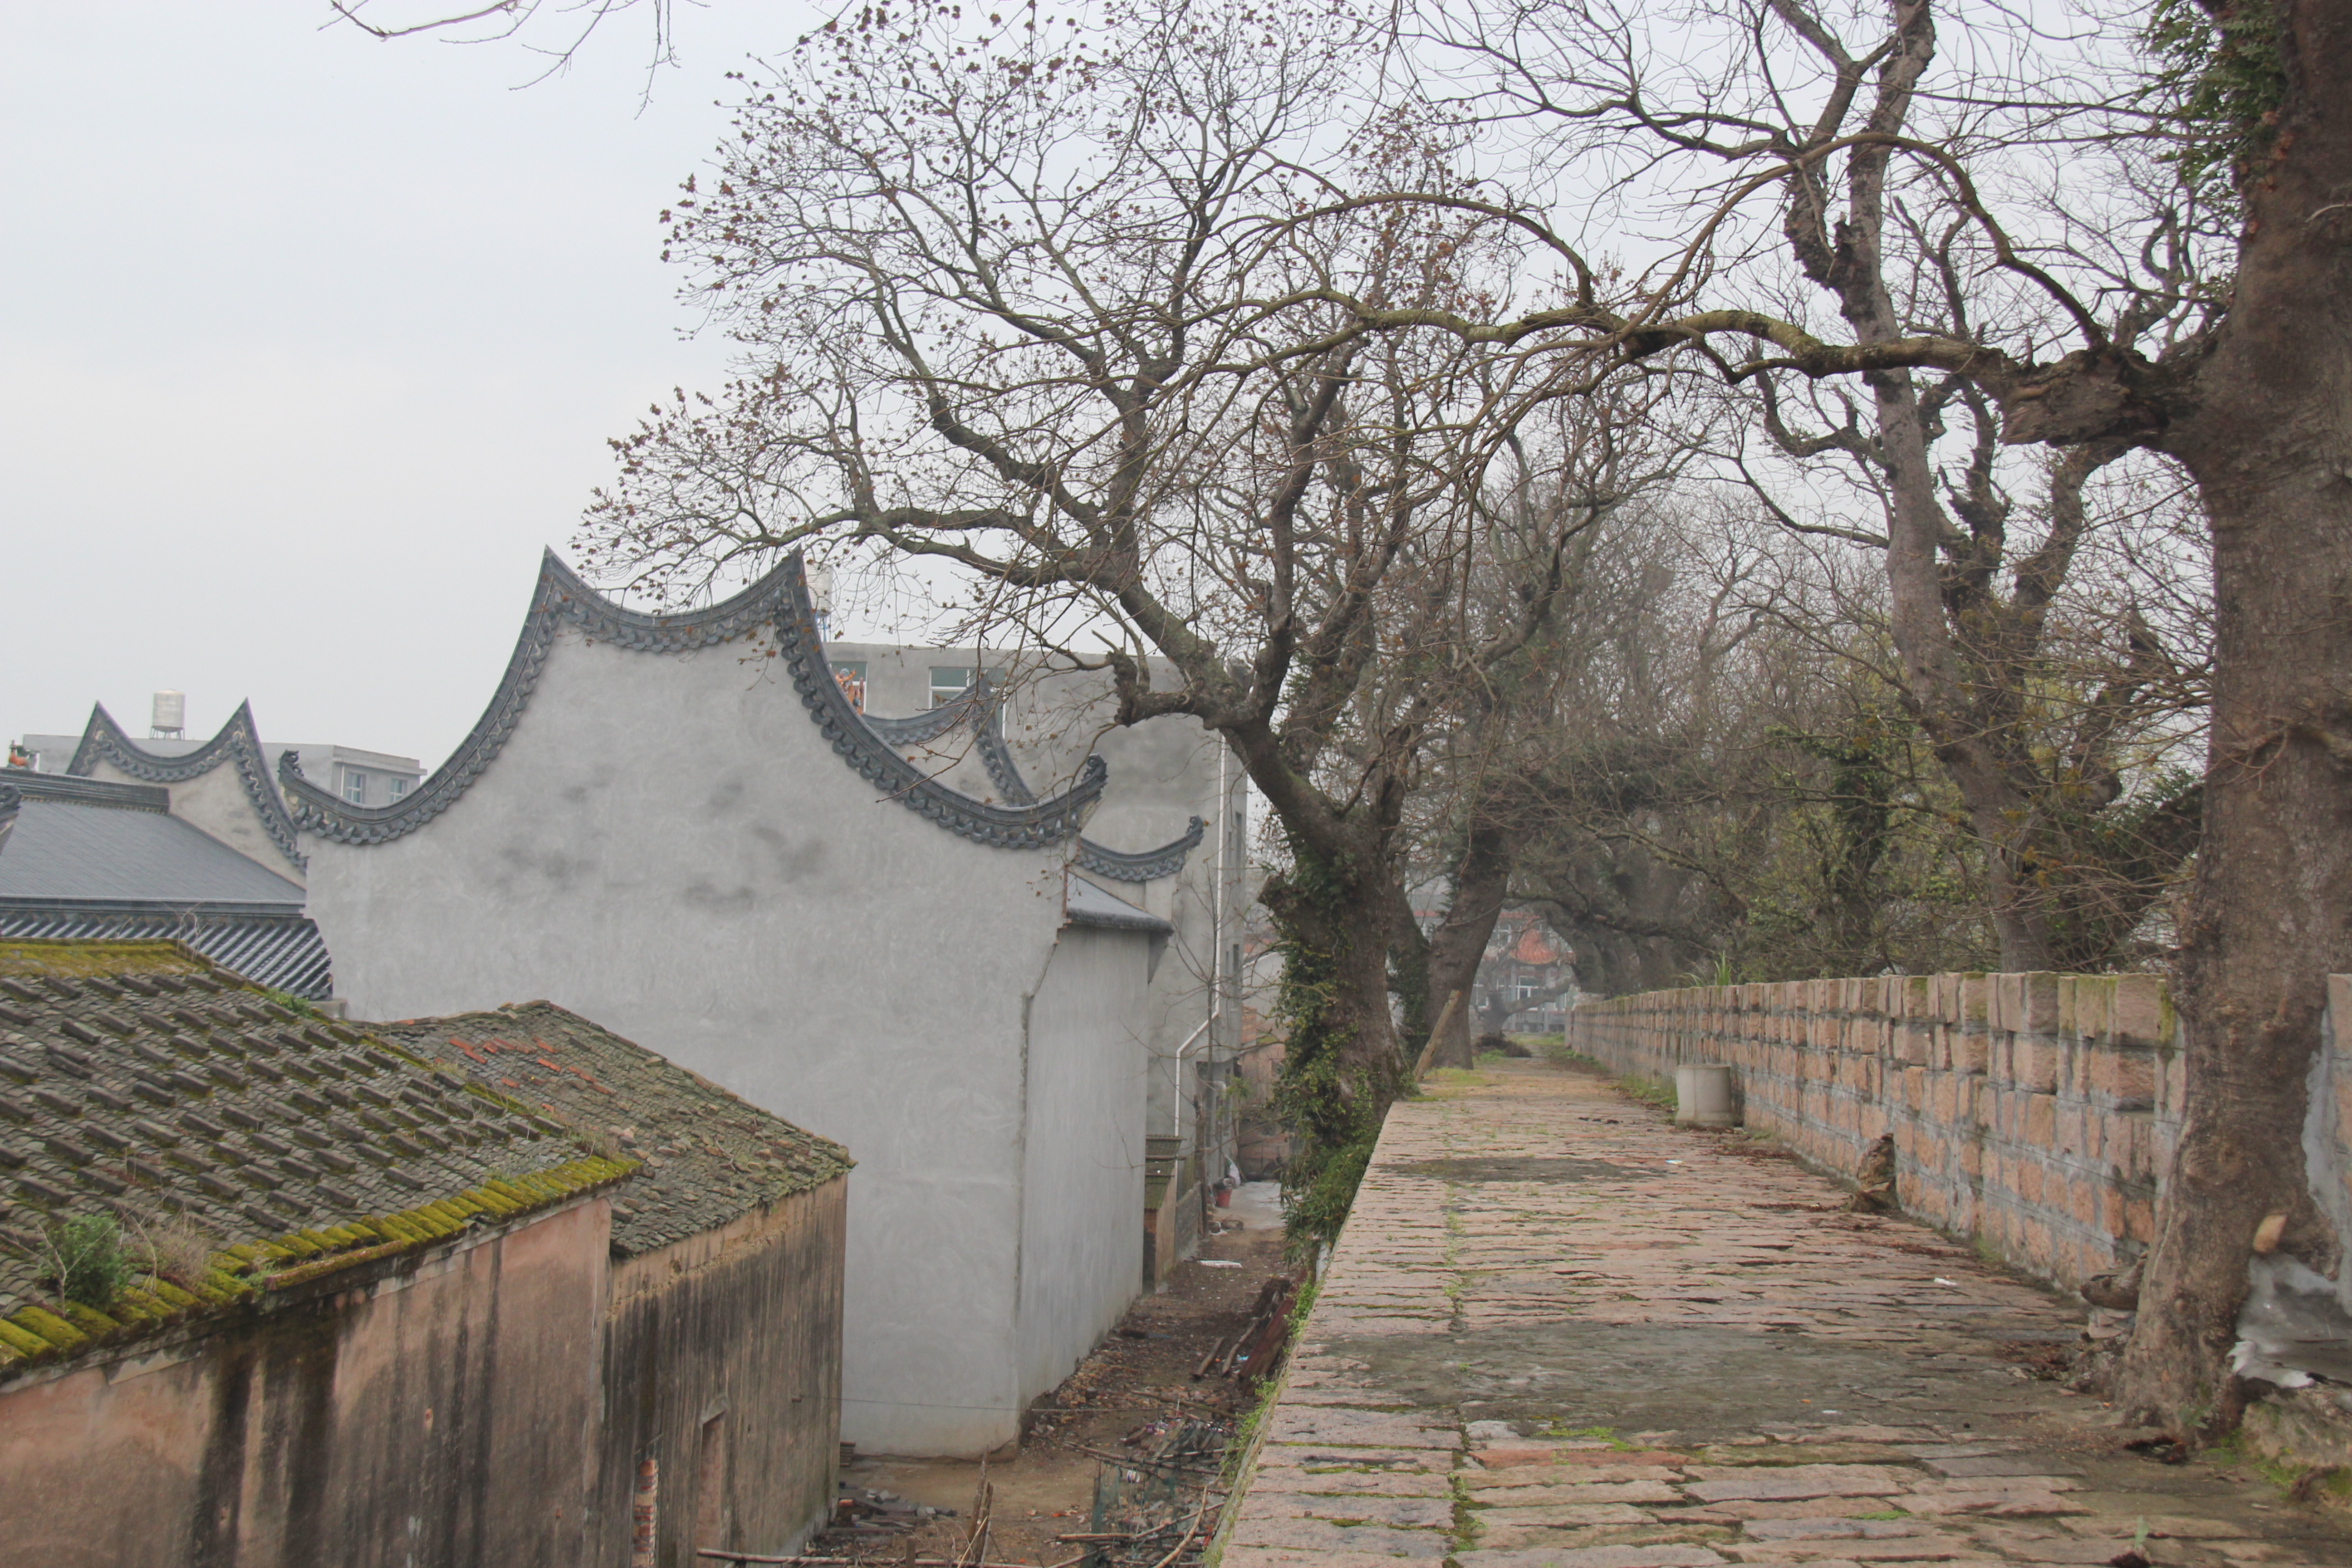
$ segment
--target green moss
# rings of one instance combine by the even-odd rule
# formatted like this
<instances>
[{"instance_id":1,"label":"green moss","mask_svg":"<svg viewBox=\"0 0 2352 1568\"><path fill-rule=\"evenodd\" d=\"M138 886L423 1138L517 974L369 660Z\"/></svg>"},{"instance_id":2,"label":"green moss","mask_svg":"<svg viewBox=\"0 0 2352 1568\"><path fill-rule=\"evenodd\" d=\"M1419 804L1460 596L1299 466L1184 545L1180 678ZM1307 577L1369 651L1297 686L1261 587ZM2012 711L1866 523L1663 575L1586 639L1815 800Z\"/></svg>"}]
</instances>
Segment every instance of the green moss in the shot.
<instances>
[{"instance_id":1,"label":"green moss","mask_svg":"<svg viewBox=\"0 0 2352 1568\"><path fill-rule=\"evenodd\" d=\"M28 1306L18 1310L13 1317L14 1323L55 1348L72 1352L80 1350L90 1342L89 1334L64 1319L37 1306Z\"/></svg>"},{"instance_id":2,"label":"green moss","mask_svg":"<svg viewBox=\"0 0 2352 1568\"><path fill-rule=\"evenodd\" d=\"M21 1357L30 1358L47 1354L56 1348L49 1342L5 1319L0 1319L0 1344Z\"/></svg>"},{"instance_id":3,"label":"green moss","mask_svg":"<svg viewBox=\"0 0 2352 1568\"><path fill-rule=\"evenodd\" d=\"M200 1299L169 1280L158 1278L151 1279L147 1287L149 1292L167 1307L181 1310L198 1305Z\"/></svg>"},{"instance_id":4,"label":"green moss","mask_svg":"<svg viewBox=\"0 0 2352 1568\"><path fill-rule=\"evenodd\" d=\"M1555 1439L1601 1440L1617 1451L1635 1451L1635 1446L1620 1438L1612 1427L1594 1426L1569 1429L1556 1420L1547 1423L1538 1433L1541 1437Z\"/></svg>"},{"instance_id":5,"label":"green moss","mask_svg":"<svg viewBox=\"0 0 2352 1568\"><path fill-rule=\"evenodd\" d=\"M120 973L205 973L209 966L175 942L135 942L15 940L0 943L0 974L51 975L63 978L103 977Z\"/></svg>"}]
</instances>

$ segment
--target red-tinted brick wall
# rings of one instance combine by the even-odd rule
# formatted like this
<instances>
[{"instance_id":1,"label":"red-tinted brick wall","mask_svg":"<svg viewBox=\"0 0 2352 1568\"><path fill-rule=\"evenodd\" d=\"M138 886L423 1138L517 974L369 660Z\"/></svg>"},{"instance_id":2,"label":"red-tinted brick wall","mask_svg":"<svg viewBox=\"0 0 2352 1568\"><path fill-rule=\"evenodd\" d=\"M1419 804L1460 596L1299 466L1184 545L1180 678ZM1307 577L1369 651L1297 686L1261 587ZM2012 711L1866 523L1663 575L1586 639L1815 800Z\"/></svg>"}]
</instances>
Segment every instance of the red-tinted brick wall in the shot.
<instances>
[{"instance_id":1,"label":"red-tinted brick wall","mask_svg":"<svg viewBox=\"0 0 2352 1568\"><path fill-rule=\"evenodd\" d=\"M2179 1120L2182 1061L2172 1007L2159 976L2082 976L2032 973L1875 977L1692 988L1583 1004L1570 1013L1567 1045L1620 1075L1668 1079L1679 1063L1732 1064L1748 1129L1769 1131L1811 1163L1851 1174L1870 1141L1890 1131L1896 1140L1898 1199L1906 1211L1956 1234L1974 1237L2011 1265L2069 1288L2134 1258L2150 1239L2157 1179Z\"/></svg>"}]
</instances>

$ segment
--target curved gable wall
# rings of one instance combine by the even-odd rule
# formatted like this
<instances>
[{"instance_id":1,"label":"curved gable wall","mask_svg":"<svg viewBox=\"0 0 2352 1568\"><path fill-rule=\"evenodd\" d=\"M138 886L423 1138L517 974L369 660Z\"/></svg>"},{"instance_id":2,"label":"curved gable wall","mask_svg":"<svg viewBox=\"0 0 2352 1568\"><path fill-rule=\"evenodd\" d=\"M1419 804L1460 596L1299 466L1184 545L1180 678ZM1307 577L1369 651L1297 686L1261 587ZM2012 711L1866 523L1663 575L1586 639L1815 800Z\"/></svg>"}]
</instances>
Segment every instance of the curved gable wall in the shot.
<instances>
[{"instance_id":1,"label":"curved gable wall","mask_svg":"<svg viewBox=\"0 0 2352 1568\"><path fill-rule=\"evenodd\" d=\"M1009 1436L1026 1390L1020 1341L1023 1124L1041 1087L1026 1080L1027 1012L1055 954L1068 843L1003 848L961 837L882 792L835 752L766 637L754 633L687 651L646 654L564 626L551 630L530 694L490 763L428 820L386 841L351 844L307 831L310 910L336 959L339 990L358 1017L397 1018L545 997L582 1014L851 1149L844 1435L883 1452L977 1452ZM1079 1132L1100 1145L1078 1155L1103 1170L1129 1163L1143 1116L1142 1047L1130 1032L1103 1040L1112 1080ZM1104 1299L1061 1306L1057 1317L1089 1329L1138 1282L1132 1257L1122 1279L1095 1272L1085 1289ZM1132 1249L1140 1194L1122 1227Z\"/></svg>"},{"instance_id":2,"label":"curved gable wall","mask_svg":"<svg viewBox=\"0 0 2352 1568\"><path fill-rule=\"evenodd\" d=\"M175 757L159 756L138 745L101 705L94 706L68 773L109 782L159 784L170 790L172 814L245 856L300 885L304 873L294 826L273 784L249 705L242 702L218 732L195 750Z\"/></svg>"}]
</instances>

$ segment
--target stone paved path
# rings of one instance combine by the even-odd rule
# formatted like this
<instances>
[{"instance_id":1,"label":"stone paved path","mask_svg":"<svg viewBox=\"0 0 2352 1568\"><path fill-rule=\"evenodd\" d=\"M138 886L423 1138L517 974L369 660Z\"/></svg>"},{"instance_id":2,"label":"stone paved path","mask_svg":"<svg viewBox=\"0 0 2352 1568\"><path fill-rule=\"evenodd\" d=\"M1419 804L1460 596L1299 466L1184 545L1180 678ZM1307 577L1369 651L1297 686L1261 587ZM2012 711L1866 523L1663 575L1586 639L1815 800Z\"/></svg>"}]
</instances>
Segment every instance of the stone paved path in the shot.
<instances>
[{"instance_id":1,"label":"stone paved path","mask_svg":"<svg viewBox=\"0 0 2352 1568\"><path fill-rule=\"evenodd\" d=\"M1220 1568L1402 1568L1398 1559L1452 1560L1461 1568L1671 1568L1710 1563L2125 1563L2134 1548L2152 1564L2352 1563L2342 1517L2289 1500L2250 1470L2163 1463L2130 1449L2099 1403L2029 1376L2018 1358L2078 1335L2078 1316L1918 1225L1843 1213L1841 1190L1739 1135L1679 1131L1598 1077L1542 1064L1518 1064L1393 1110L1225 1538Z\"/></svg>"}]
</instances>

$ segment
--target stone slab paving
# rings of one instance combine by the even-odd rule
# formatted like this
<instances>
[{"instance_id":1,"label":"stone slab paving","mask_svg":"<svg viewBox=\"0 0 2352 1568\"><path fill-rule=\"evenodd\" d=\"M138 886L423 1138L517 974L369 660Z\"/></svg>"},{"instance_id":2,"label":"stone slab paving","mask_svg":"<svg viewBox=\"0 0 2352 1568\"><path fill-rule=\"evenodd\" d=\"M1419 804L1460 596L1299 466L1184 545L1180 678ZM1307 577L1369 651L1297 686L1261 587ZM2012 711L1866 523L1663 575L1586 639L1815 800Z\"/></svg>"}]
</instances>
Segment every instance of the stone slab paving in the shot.
<instances>
[{"instance_id":1,"label":"stone slab paving","mask_svg":"<svg viewBox=\"0 0 2352 1568\"><path fill-rule=\"evenodd\" d=\"M2104 1406L2029 1375L2020 1358L2080 1333L2079 1311L1910 1221L1845 1214L1843 1190L1741 1135L1678 1130L1597 1076L1544 1064L1517 1064L1393 1109L1223 1539L1220 1568L1398 1568L1402 1561L1477 1568L1696 1568L1703 1564L2018 1563L2159 1565L2352 1564L2352 1542L2341 1516L2291 1501L2256 1476L2204 1463L2168 1466L2131 1450Z\"/></svg>"}]
</instances>

